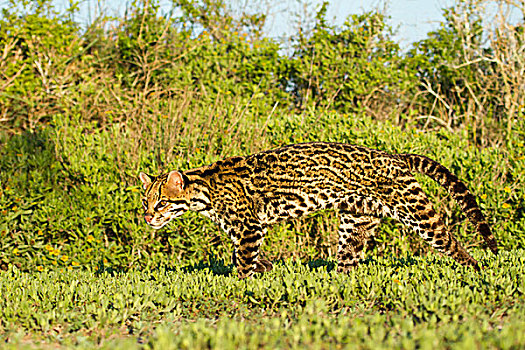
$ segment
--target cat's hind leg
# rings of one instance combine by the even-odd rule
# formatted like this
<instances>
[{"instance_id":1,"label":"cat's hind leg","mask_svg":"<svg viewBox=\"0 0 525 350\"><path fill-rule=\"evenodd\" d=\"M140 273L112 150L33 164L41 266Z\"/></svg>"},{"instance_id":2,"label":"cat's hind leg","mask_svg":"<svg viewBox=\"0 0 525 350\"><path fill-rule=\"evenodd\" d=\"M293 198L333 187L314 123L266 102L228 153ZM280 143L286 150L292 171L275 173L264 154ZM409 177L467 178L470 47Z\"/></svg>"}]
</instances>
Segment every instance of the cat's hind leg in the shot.
<instances>
[{"instance_id":1,"label":"cat's hind leg","mask_svg":"<svg viewBox=\"0 0 525 350\"><path fill-rule=\"evenodd\" d=\"M356 215L350 212L340 211L340 223L338 231L339 239L338 243L337 258L338 262L337 269L338 272L347 272L358 264L359 260L363 259L367 241L374 231L380 222L380 218L363 215Z\"/></svg>"},{"instance_id":2,"label":"cat's hind leg","mask_svg":"<svg viewBox=\"0 0 525 350\"><path fill-rule=\"evenodd\" d=\"M415 179L407 184L405 191L399 191L395 197L396 204L393 205L397 217L403 224L412 228L422 239L439 252L451 257L462 265L472 266L477 270L479 270L478 262L468 253L448 230L440 216L434 209L430 201L418 183Z\"/></svg>"}]
</instances>

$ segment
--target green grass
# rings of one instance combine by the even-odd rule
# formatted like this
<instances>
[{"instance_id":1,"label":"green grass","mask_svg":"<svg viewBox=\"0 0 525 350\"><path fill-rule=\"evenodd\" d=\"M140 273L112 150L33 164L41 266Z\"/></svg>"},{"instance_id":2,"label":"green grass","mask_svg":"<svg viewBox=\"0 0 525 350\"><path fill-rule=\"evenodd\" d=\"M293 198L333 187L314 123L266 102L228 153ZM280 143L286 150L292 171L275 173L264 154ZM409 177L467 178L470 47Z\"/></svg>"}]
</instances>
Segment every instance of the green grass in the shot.
<instances>
[{"instance_id":1,"label":"green grass","mask_svg":"<svg viewBox=\"0 0 525 350\"><path fill-rule=\"evenodd\" d=\"M432 254L425 258L403 257L368 258L356 269L347 274L336 273L331 261L317 261L305 264L293 260L277 263L272 271L248 280L239 280L230 266L225 266L221 260L192 266L119 272L102 265L93 270L83 269L62 272L53 270L37 273L22 272L12 266L0 274L0 328L5 344L13 347L51 344L84 348L99 346L110 348L247 348L338 348L342 347L377 348L456 348L475 347L512 349L525 346L525 257L524 250L503 251L498 257L476 249L473 254L486 268L480 273L457 265L449 259Z\"/></svg>"}]
</instances>

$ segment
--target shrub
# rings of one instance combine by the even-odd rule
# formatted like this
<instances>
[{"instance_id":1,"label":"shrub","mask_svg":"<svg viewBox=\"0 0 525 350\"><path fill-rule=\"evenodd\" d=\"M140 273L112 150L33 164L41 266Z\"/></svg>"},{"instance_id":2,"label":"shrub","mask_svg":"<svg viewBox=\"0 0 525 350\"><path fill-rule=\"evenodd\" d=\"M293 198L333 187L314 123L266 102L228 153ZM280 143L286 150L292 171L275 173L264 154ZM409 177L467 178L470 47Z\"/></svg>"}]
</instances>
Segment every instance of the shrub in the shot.
<instances>
[{"instance_id":1,"label":"shrub","mask_svg":"<svg viewBox=\"0 0 525 350\"><path fill-rule=\"evenodd\" d=\"M72 5L64 14L57 13L53 6L51 0L35 1L18 1L10 0L6 8L2 9L2 17L0 21L0 46L3 56L0 62L0 75L2 82L0 86L0 113L2 121L15 128L30 129L37 127L39 123L48 121L50 116L60 110L60 105L58 101L64 98L71 73L68 69L69 62L82 53L82 41L79 35L77 25L72 19L72 14L78 9Z\"/></svg>"},{"instance_id":2,"label":"shrub","mask_svg":"<svg viewBox=\"0 0 525 350\"><path fill-rule=\"evenodd\" d=\"M489 1L477 1L461 0L457 5L443 10L445 20L438 30L428 34L428 38L415 43L413 48L408 54L410 64L416 72L421 85L416 102L422 121L427 124L440 124L450 129L465 127L469 128L469 138L484 145L498 142L510 136L517 117L524 114L525 98L524 88L525 84L522 72L525 62L521 53L525 43L523 24L513 25L507 15L509 7L520 5L502 2L492 27L482 21L489 17L488 8L492 8ZM525 10L522 4L521 11Z\"/></svg>"},{"instance_id":3,"label":"shrub","mask_svg":"<svg viewBox=\"0 0 525 350\"><path fill-rule=\"evenodd\" d=\"M368 12L361 15L351 15L340 28L328 24L326 17L327 5L326 1L316 15L314 28L311 34L299 32L299 38L295 43L290 70L290 85L299 106L316 105L348 112L364 108L368 111L378 111L385 107L389 109L403 108L395 105L406 103L403 95L412 88L415 82L414 75L409 71L402 69L403 59L398 45L391 38L392 30L386 23L384 15L376 12Z\"/></svg>"}]
</instances>

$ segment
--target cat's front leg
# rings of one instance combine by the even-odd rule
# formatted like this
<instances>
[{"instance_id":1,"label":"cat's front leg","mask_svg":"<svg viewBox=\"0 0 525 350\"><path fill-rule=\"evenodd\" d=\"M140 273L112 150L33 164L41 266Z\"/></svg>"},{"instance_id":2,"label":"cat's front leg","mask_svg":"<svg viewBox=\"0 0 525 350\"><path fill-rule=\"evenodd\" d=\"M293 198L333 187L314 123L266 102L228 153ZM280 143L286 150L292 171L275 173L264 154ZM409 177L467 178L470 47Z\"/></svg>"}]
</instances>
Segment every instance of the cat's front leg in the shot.
<instances>
[{"instance_id":1,"label":"cat's front leg","mask_svg":"<svg viewBox=\"0 0 525 350\"><path fill-rule=\"evenodd\" d=\"M234 251L232 259L237 268L239 278L245 278L250 276L255 272L262 272L271 270L272 264L268 261L263 259L259 259L259 250L263 241L264 231L259 222L255 219L250 218L246 218L243 220L236 220L229 231L234 245Z\"/></svg>"}]
</instances>

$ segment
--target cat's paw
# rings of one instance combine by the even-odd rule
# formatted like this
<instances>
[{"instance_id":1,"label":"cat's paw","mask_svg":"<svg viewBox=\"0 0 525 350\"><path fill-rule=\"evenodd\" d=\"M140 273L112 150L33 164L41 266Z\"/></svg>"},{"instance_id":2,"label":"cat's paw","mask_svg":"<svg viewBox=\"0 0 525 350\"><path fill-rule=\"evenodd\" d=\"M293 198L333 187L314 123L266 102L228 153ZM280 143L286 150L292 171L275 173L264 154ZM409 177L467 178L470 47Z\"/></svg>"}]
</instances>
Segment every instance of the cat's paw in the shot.
<instances>
[{"instance_id":1,"label":"cat's paw","mask_svg":"<svg viewBox=\"0 0 525 350\"><path fill-rule=\"evenodd\" d=\"M254 271L260 273L269 271L273 269L273 264L269 261L265 259L259 259L256 263L256 267Z\"/></svg>"}]
</instances>

